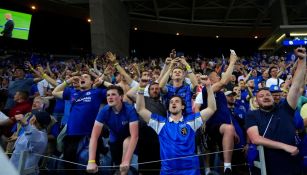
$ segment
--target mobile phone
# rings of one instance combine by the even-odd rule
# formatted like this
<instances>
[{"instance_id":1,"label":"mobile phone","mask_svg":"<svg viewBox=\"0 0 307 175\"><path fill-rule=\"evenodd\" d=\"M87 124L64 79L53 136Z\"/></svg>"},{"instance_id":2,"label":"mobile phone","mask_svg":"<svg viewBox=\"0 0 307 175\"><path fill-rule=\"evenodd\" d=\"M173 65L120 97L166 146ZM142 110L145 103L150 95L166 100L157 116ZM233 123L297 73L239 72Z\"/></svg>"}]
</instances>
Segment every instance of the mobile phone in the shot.
<instances>
[{"instance_id":1,"label":"mobile phone","mask_svg":"<svg viewBox=\"0 0 307 175\"><path fill-rule=\"evenodd\" d=\"M231 49L230 50L231 54L232 54L236 55L235 51Z\"/></svg>"},{"instance_id":2,"label":"mobile phone","mask_svg":"<svg viewBox=\"0 0 307 175\"><path fill-rule=\"evenodd\" d=\"M173 60L176 56L176 51L177 50L173 49L172 48L170 56Z\"/></svg>"}]
</instances>

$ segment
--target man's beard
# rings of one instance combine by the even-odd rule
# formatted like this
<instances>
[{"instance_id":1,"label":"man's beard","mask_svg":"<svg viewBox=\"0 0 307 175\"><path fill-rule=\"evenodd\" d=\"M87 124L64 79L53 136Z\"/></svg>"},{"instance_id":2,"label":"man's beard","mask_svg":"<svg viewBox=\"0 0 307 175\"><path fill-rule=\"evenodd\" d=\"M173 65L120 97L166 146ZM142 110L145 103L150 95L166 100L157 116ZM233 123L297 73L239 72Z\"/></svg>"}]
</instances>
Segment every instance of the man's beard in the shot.
<instances>
[{"instance_id":1,"label":"man's beard","mask_svg":"<svg viewBox=\"0 0 307 175\"><path fill-rule=\"evenodd\" d=\"M268 111L272 110L274 107L274 105L269 106L265 106L259 105L260 109L262 109Z\"/></svg>"}]
</instances>

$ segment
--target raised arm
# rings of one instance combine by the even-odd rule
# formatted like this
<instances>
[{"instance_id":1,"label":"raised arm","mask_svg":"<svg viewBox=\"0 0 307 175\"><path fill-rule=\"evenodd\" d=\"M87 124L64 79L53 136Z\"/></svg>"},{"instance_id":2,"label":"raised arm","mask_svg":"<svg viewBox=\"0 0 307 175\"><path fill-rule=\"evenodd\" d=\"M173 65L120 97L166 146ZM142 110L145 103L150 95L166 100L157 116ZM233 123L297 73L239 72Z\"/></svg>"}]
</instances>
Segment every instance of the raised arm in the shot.
<instances>
[{"instance_id":1,"label":"raised arm","mask_svg":"<svg viewBox=\"0 0 307 175\"><path fill-rule=\"evenodd\" d=\"M148 77L142 77L140 82L137 94L136 103L136 109L138 114L148 123L150 121L151 115L152 113L148 110L145 108L144 91L146 86L148 82Z\"/></svg>"},{"instance_id":2,"label":"raised arm","mask_svg":"<svg viewBox=\"0 0 307 175\"><path fill-rule=\"evenodd\" d=\"M133 80L127 73L119 64L116 59L116 55L110 52L107 52L106 54L106 58L113 63L113 65L119 73L123 76L124 76L125 79L129 85L131 84Z\"/></svg>"},{"instance_id":3,"label":"raised arm","mask_svg":"<svg viewBox=\"0 0 307 175\"><path fill-rule=\"evenodd\" d=\"M207 108L204 109L200 111L200 112L203 122L205 122L213 115L217 108L216 106L216 102L213 91L211 86L211 82L209 78L205 75L202 75L201 78L202 83L205 84L208 95L208 100L207 98L208 104Z\"/></svg>"},{"instance_id":4,"label":"raised arm","mask_svg":"<svg viewBox=\"0 0 307 175\"><path fill-rule=\"evenodd\" d=\"M294 109L296 108L298 99L299 99L300 94L298 93L302 82L304 81L304 78L306 70L306 49L301 47L294 50L295 53L298 58L298 61L296 70L294 76L292 80L292 84L291 86L288 94L287 97L288 104Z\"/></svg>"},{"instance_id":5,"label":"raised arm","mask_svg":"<svg viewBox=\"0 0 307 175\"><path fill-rule=\"evenodd\" d=\"M230 61L227 69L225 73L222 77L222 79L218 82L212 85L214 86L212 86L213 92L216 92L222 89L223 87L224 86L228 84L231 79L231 76L233 72L234 68L234 66L238 58L237 57L236 53L233 50L230 54Z\"/></svg>"},{"instance_id":6,"label":"raised arm","mask_svg":"<svg viewBox=\"0 0 307 175\"><path fill-rule=\"evenodd\" d=\"M106 87L110 87L108 86L114 85L112 83L105 81L105 74L102 74L98 79L98 81L93 84L93 87L98 87L102 85Z\"/></svg>"},{"instance_id":7,"label":"raised arm","mask_svg":"<svg viewBox=\"0 0 307 175\"><path fill-rule=\"evenodd\" d=\"M165 91L165 87L166 85L172 70L176 61L174 60L172 60L170 64L170 66L168 66L168 70L163 74L161 80L159 82L159 86L164 93Z\"/></svg>"},{"instance_id":8,"label":"raised arm","mask_svg":"<svg viewBox=\"0 0 307 175\"><path fill-rule=\"evenodd\" d=\"M32 72L36 74L39 78L35 78L32 80L36 83L42 80L41 76L43 76L39 73L41 72L39 72L33 68L33 67L29 61L26 61L25 64L28 68L29 67Z\"/></svg>"},{"instance_id":9,"label":"raised arm","mask_svg":"<svg viewBox=\"0 0 307 175\"><path fill-rule=\"evenodd\" d=\"M137 92L139 88L139 86L137 86L132 88L126 93L126 94L129 99L134 103L136 102Z\"/></svg>"},{"instance_id":10,"label":"raised arm","mask_svg":"<svg viewBox=\"0 0 307 175\"><path fill-rule=\"evenodd\" d=\"M73 82L75 80L79 81L81 79L77 76L74 76L67 80L64 80L64 82L57 86L55 88L52 93L52 95L56 97L57 98L58 98L62 99L63 97L63 92L66 86L67 86Z\"/></svg>"},{"instance_id":11,"label":"raised arm","mask_svg":"<svg viewBox=\"0 0 307 175\"><path fill-rule=\"evenodd\" d=\"M93 64L94 70L97 75L101 75L102 73L98 70L97 65L97 61L99 57L98 56L94 59Z\"/></svg>"},{"instance_id":12,"label":"raised arm","mask_svg":"<svg viewBox=\"0 0 307 175\"><path fill-rule=\"evenodd\" d=\"M277 78L278 78L284 73L286 69L285 62L284 61L280 63L278 64L280 65L278 65L280 69L278 73Z\"/></svg>"},{"instance_id":13,"label":"raised arm","mask_svg":"<svg viewBox=\"0 0 307 175\"><path fill-rule=\"evenodd\" d=\"M180 58L180 63L184 65L186 69L187 73L187 77L191 80L192 86L193 89L196 85L197 87L197 79L191 68L191 66L186 62L185 58Z\"/></svg>"},{"instance_id":14,"label":"raised arm","mask_svg":"<svg viewBox=\"0 0 307 175\"><path fill-rule=\"evenodd\" d=\"M249 79L253 70L251 70L244 79L245 84Z\"/></svg>"},{"instance_id":15,"label":"raised arm","mask_svg":"<svg viewBox=\"0 0 307 175\"><path fill-rule=\"evenodd\" d=\"M56 80L55 80L49 76L45 73L43 68L41 67L37 67L37 69L40 73L42 79L43 78L44 79L54 87L58 86L57 85L57 84Z\"/></svg>"},{"instance_id":16,"label":"raised arm","mask_svg":"<svg viewBox=\"0 0 307 175\"><path fill-rule=\"evenodd\" d=\"M172 49L172 50L169 57L166 58L165 63L162 69L159 77L157 81L157 82L161 82L160 81L164 75L169 69L170 64L173 58L175 58L176 54L176 53L175 49Z\"/></svg>"}]
</instances>

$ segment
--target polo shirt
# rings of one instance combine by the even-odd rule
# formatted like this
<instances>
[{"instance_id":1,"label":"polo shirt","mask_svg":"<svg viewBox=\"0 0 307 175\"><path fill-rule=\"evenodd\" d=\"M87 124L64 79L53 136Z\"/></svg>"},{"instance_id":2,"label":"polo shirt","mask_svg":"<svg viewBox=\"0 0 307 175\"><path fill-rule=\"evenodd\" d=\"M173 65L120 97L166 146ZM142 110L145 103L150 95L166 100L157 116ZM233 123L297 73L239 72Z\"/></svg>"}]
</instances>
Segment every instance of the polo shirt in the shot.
<instances>
[{"instance_id":1,"label":"polo shirt","mask_svg":"<svg viewBox=\"0 0 307 175\"><path fill-rule=\"evenodd\" d=\"M110 130L110 142L113 143L117 141L122 141L126 138L130 136L129 124L132 122L138 121L138 116L134 107L134 106L124 102L121 110L119 113L115 113L113 109L108 105L104 106L100 111L97 116L96 119L97 122L102 123L108 126Z\"/></svg>"},{"instance_id":2,"label":"polo shirt","mask_svg":"<svg viewBox=\"0 0 307 175\"><path fill-rule=\"evenodd\" d=\"M199 161L196 155L195 144L195 134L197 129L202 126L203 122L200 113L196 113L181 118L180 121L176 122L170 117L167 118L156 114L152 114L148 125L153 128L158 135L160 143L160 152L161 160L173 159L174 160L162 161L161 175L169 174L176 175L193 175L200 174L199 167ZM186 158L180 158L184 156Z\"/></svg>"}]
</instances>

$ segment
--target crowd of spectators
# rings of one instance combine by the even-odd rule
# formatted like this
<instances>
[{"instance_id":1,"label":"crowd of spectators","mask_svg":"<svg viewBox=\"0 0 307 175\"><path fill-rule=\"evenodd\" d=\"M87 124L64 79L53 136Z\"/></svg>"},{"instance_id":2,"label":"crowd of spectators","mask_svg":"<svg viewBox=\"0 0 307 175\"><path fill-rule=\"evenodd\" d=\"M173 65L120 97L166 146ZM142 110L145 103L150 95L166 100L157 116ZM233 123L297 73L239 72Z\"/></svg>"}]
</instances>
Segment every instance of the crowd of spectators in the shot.
<instances>
[{"instance_id":1,"label":"crowd of spectators","mask_svg":"<svg viewBox=\"0 0 307 175\"><path fill-rule=\"evenodd\" d=\"M164 58L141 59L137 58L121 58L110 52L100 56L69 59L59 59L52 57L29 55L21 53L12 57L2 57L0 61L0 108L1 114L0 123L0 143L10 157L17 169L20 151L30 151L30 155L25 164L27 168L36 167L35 174L44 173L74 174L93 173L108 174L173 174L239 174L259 173L247 158L249 145L255 144L264 146L268 174L300 175L307 169L307 139L306 135L307 117L307 85L306 52L305 48L296 48L292 57L258 55L251 57L240 57L231 49L229 57L213 58L197 58L178 56L174 49ZM33 154L42 154L85 165L88 167L80 167L70 163L61 163L47 158L41 159ZM80 169L80 171L54 171L60 167L67 169ZM220 152L220 154L207 156L195 156L212 152ZM115 165L119 168L98 168L99 166ZM141 163L155 161L146 165ZM211 168L220 166L224 168ZM39 173L39 169L45 169Z\"/></svg>"}]
</instances>

